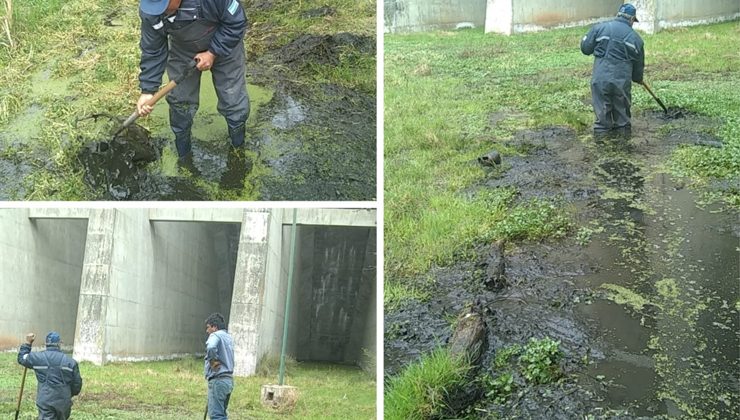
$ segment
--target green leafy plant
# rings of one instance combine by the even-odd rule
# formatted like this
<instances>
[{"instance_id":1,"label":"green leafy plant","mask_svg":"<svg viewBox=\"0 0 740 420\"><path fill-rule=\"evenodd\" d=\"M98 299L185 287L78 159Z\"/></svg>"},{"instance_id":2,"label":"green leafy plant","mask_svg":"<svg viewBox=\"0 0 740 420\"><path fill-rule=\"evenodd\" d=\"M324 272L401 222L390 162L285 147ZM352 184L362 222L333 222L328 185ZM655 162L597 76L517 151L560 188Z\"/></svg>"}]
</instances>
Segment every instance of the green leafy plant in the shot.
<instances>
[{"instance_id":1,"label":"green leafy plant","mask_svg":"<svg viewBox=\"0 0 740 420\"><path fill-rule=\"evenodd\" d=\"M522 353L519 358L522 369L523 376L529 381L540 384L548 383L558 379L561 375L561 371L559 367L559 362L562 356L559 346L560 342L547 337L540 340L534 339L530 339L529 343L525 346Z\"/></svg>"},{"instance_id":2,"label":"green leafy plant","mask_svg":"<svg viewBox=\"0 0 740 420\"><path fill-rule=\"evenodd\" d=\"M505 403L511 393L516 389L516 385L514 382L514 375L510 372L506 372L494 378L492 377L488 377L486 383L488 391L487 390L486 397L493 399L497 404L501 404Z\"/></svg>"}]
</instances>

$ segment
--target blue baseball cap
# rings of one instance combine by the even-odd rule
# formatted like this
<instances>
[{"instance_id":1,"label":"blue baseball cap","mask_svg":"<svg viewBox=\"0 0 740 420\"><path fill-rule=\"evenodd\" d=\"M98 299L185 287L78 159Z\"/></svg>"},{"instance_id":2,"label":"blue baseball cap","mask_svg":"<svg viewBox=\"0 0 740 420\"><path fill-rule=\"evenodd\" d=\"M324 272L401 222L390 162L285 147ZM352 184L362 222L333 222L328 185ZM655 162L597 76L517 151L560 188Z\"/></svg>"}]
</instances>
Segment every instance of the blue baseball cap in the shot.
<instances>
[{"instance_id":1,"label":"blue baseball cap","mask_svg":"<svg viewBox=\"0 0 740 420\"><path fill-rule=\"evenodd\" d=\"M634 18L635 22L639 22L637 18L636 17L636 9L633 5L629 3L625 3L619 8L618 15L623 15L626 17Z\"/></svg>"},{"instance_id":2,"label":"blue baseball cap","mask_svg":"<svg viewBox=\"0 0 740 420\"><path fill-rule=\"evenodd\" d=\"M46 339L46 345L59 345L60 341L60 335L56 332L52 331L47 334Z\"/></svg>"},{"instance_id":3,"label":"blue baseball cap","mask_svg":"<svg viewBox=\"0 0 740 420\"><path fill-rule=\"evenodd\" d=\"M169 4L169 0L140 0L140 10L144 13L150 15L160 15L165 12Z\"/></svg>"}]
</instances>

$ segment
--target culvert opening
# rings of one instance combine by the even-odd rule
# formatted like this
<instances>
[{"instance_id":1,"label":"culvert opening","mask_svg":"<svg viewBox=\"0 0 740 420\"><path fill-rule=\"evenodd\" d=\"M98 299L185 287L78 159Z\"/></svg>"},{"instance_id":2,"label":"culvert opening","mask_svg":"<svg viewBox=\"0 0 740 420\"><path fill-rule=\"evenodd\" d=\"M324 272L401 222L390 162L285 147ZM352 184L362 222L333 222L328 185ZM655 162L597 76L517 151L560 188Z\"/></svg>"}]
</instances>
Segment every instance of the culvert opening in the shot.
<instances>
[{"instance_id":1,"label":"culvert opening","mask_svg":"<svg viewBox=\"0 0 740 420\"><path fill-rule=\"evenodd\" d=\"M293 291L289 322L289 336L287 353L299 361L324 362L353 365L364 367L374 360L375 336L375 288L376 278L375 227L299 226L297 232ZM284 243L289 245L290 226L283 226ZM289 252L285 252L284 266L288 267Z\"/></svg>"}]
</instances>

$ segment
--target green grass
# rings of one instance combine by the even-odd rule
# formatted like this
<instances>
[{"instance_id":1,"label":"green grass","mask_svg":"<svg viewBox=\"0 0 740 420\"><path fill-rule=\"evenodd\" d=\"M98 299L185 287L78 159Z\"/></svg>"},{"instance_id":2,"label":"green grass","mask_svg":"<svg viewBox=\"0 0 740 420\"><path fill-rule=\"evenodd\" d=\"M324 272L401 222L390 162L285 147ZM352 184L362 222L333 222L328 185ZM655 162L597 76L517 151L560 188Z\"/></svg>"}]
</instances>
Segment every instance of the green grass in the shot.
<instances>
[{"instance_id":1,"label":"green grass","mask_svg":"<svg viewBox=\"0 0 740 420\"><path fill-rule=\"evenodd\" d=\"M73 419L148 419L177 420L185 418L201 418L205 408L207 385L202 375L203 364L199 358L173 361L138 363L116 363L100 367L84 362L80 367L83 383L82 393L74 398ZM291 413L280 413L262 407L259 400L261 385L277 383L277 376L257 376L235 379L235 389L230 401L229 413L231 418L355 419L375 419L375 381L360 369L335 365L306 363L290 363L285 383L299 388L299 401ZM7 418L14 414L23 370L15 361L16 353L2 353L0 357L0 417ZM22 419L36 419L35 406L36 380L33 372L29 370L22 405Z\"/></svg>"},{"instance_id":2,"label":"green grass","mask_svg":"<svg viewBox=\"0 0 740 420\"><path fill-rule=\"evenodd\" d=\"M385 270L391 282L423 273L436 264L448 264L467 251L473 243L505 237L519 239L561 236L568 230L568 223L561 218L564 212L547 210L558 203L532 203L511 211L511 192L492 192L497 197L483 200L469 191L487 175L474 159L493 148L509 153L501 144L518 130L565 124L580 134L589 132L593 120L589 86L593 58L582 55L578 44L587 27L511 36L487 34L474 30L385 36ZM679 148L668 162L673 171L701 181L739 178L740 166L740 90L740 55L736 54L740 22L664 31L654 35L642 35L646 45L645 77L665 104L720 119L719 135L726 144L722 149L690 146ZM641 89L633 89L633 111L659 108L652 98ZM729 190L723 198L740 205L737 191ZM493 228L509 214L509 227ZM538 223L527 223L529 213L538 215ZM543 223L552 228L538 232Z\"/></svg>"},{"instance_id":3,"label":"green grass","mask_svg":"<svg viewBox=\"0 0 740 420\"><path fill-rule=\"evenodd\" d=\"M446 349L439 349L422 357L421 361L412 364L400 375L390 380L386 385L384 404L384 418L388 420L419 420L439 417L447 410L452 396L467 384L470 366L463 358L453 357Z\"/></svg>"}]
</instances>

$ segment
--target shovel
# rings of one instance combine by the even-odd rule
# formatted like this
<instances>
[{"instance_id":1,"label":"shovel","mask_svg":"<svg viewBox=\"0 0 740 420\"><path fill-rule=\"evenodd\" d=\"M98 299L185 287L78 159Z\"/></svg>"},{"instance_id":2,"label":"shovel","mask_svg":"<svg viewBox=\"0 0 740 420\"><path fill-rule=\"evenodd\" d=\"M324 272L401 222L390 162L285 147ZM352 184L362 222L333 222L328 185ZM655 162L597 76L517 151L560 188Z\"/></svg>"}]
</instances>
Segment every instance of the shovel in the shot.
<instances>
[{"instance_id":1,"label":"shovel","mask_svg":"<svg viewBox=\"0 0 740 420\"><path fill-rule=\"evenodd\" d=\"M15 416L15 420L18 420L24 387L28 368L24 366L22 381L19 394ZM35 334L29 333L27 336L27 338L32 345L35 338Z\"/></svg>"},{"instance_id":2,"label":"shovel","mask_svg":"<svg viewBox=\"0 0 740 420\"><path fill-rule=\"evenodd\" d=\"M196 67L197 62L193 60L188 66L186 70L178 77L168 82L164 87L154 94L154 96L145 104L153 107L159 100L165 96L179 84L183 80L192 74ZM125 120L121 126L115 133L113 137L117 137L121 132L132 124L140 116L137 109Z\"/></svg>"},{"instance_id":3,"label":"shovel","mask_svg":"<svg viewBox=\"0 0 740 420\"><path fill-rule=\"evenodd\" d=\"M22 398L25 382L28 367L24 367L23 375L22 380L20 391L18 399L17 406L15 413L15 420L18 420Z\"/></svg>"},{"instance_id":4,"label":"shovel","mask_svg":"<svg viewBox=\"0 0 740 420\"><path fill-rule=\"evenodd\" d=\"M647 82L643 81L641 84L647 91L656 101L659 104L666 114L668 114L668 111L666 107L663 103L653 92L647 83Z\"/></svg>"}]
</instances>

